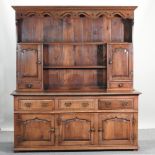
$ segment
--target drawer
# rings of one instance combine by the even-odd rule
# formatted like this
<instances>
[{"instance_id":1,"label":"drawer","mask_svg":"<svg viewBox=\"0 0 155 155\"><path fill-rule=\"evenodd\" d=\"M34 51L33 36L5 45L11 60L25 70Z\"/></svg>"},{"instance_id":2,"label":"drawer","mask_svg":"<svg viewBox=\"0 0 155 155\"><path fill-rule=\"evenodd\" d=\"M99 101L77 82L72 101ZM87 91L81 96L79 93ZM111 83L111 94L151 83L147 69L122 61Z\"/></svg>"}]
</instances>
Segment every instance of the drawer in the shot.
<instances>
[{"instance_id":1,"label":"drawer","mask_svg":"<svg viewBox=\"0 0 155 155\"><path fill-rule=\"evenodd\" d=\"M42 87L42 85L40 81L33 81L29 82L24 82L18 83L18 88L21 89L29 89L27 90L36 89L41 89Z\"/></svg>"},{"instance_id":2,"label":"drawer","mask_svg":"<svg viewBox=\"0 0 155 155\"><path fill-rule=\"evenodd\" d=\"M123 90L128 89L132 89L133 85L132 82L112 82L110 83L109 84L109 89L125 89Z\"/></svg>"},{"instance_id":3,"label":"drawer","mask_svg":"<svg viewBox=\"0 0 155 155\"><path fill-rule=\"evenodd\" d=\"M104 110L104 109L108 110L107 109L111 110L120 109L133 109L134 107L133 103L133 99L99 99L98 104L98 109L100 110Z\"/></svg>"},{"instance_id":4,"label":"drawer","mask_svg":"<svg viewBox=\"0 0 155 155\"><path fill-rule=\"evenodd\" d=\"M19 100L18 106L19 110L53 110L54 108L54 100L27 100L21 99L23 100Z\"/></svg>"},{"instance_id":5,"label":"drawer","mask_svg":"<svg viewBox=\"0 0 155 155\"><path fill-rule=\"evenodd\" d=\"M95 107L95 100L91 99L86 99L80 100L76 99L78 100L75 99L71 100L67 100L61 99L63 100L59 100L58 105L58 109L74 109L72 110L77 109L84 109L82 110L87 109L94 109Z\"/></svg>"}]
</instances>

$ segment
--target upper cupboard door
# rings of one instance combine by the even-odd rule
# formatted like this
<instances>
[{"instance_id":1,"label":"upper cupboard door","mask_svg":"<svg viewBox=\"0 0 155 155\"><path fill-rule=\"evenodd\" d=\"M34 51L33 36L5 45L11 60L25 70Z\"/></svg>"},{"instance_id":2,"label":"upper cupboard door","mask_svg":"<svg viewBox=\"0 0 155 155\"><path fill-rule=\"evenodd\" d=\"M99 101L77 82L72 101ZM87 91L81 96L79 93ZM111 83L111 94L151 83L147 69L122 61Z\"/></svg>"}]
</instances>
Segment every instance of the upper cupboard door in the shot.
<instances>
[{"instance_id":1,"label":"upper cupboard door","mask_svg":"<svg viewBox=\"0 0 155 155\"><path fill-rule=\"evenodd\" d=\"M114 81L132 81L133 73L132 50L132 46L133 45L124 43L125 44L108 44L107 49L108 53L107 51L108 60L107 62L108 72L108 77L109 81L113 82Z\"/></svg>"},{"instance_id":2,"label":"upper cupboard door","mask_svg":"<svg viewBox=\"0 0 155 155\"><path fill-rule=\"evenodd\" d=\"M17 51L17 73L19 82L21 79L24 82L26 82L30 80L35 81L37 80L41 80L42 60L42 45L38 44L18 44Z\"/></svg>"}]
</instances>

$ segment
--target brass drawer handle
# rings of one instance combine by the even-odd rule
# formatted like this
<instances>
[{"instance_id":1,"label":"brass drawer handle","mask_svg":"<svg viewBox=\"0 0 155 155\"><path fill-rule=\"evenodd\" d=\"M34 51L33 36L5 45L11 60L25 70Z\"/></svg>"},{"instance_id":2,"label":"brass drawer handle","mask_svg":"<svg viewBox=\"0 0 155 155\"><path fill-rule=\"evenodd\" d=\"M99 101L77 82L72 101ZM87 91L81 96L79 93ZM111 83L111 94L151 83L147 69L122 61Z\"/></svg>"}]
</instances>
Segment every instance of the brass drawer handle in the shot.
<instances>
[{"instance_id":1,"label":"brass drawer handle","mask_svg":"<svg viewBox=\"0 0 155 155\"><path fill-rule=\"evenodd\" d=\"M128 106L128 102L124 102L126 101L122 102L122 106L124 107Z\"/></svg>"},{"instance_id":2,"label":"brass drawer handle","mask_svg":"<svg viewBox=\"0 0 155 155\"><path fill-rule=\"evenodd\" d=\"M32 88L33 85L31 83L27 83L29 84L26 84L27 89L28 88Z\"/></svg>"},{"instance_id":3,"label":"brass drawer handle","mask_svg":"<svg viewBox=\"0 0 155 155\"><path fill-rule=\"evenodd\" d=\"M66 102L65 105L66 107L70 107L72 103L70 102Z\"/></svg>"},{"instance_id":4,"label":"brass drawer handle","mask_svg":"<svg viewBox=\"0 0 155 155\"><path fill-rule=\"evenodd\" d=\"M31 107L31 103L30 102L26 102L25 105L26 107L30 108Z\"/></svg>"},{"instance_id":5,"label":"brass drawer handle","mask_svg":"<svg viewBox=\"0 0 155 155\"><path fill-rule=\"evenodd\" d=\"M44 102L46 103L41 103L41 106L44 107L48 107L48 103Z\"/></svg>"},{"instance_id":6,"label":"brass drawer handle","mask_svg":"<svg viewBox=\"0 0 155 155\"><path fill-rule=\"evenodd\" d=\"M55 128L52 128L48 131L52 132L55 132Z\"/></svg>"},{"instance_id":7,"label":"brass drawer handle","mask_svg":"<svg viewBox=\"0 0 155 155\"><path fill-rule=\"evenodd\" d=\"M82 107L88 107L89 103L87 102L83 102L82 105Z\"/></svg>"},{"instance_id":8,"label":"brass drawer handle","mask_svg":"<svg viewBox=\"0 0 155 155\"><path fill-rule=\"evenodd\" d=\"M110 107L111 106L111 102L104 102L104 103L106 107Z\"/></svg>"},{"instance_id":9,"label":"brass drawer handle","mask_svg":"<svg viewBox=\"0 0 155 155\"><path fill-rule=\"evenodd\" d=\"M95 132L95 128L91 128L90 131L91 132Z\"/></svg>"}]
</instances>

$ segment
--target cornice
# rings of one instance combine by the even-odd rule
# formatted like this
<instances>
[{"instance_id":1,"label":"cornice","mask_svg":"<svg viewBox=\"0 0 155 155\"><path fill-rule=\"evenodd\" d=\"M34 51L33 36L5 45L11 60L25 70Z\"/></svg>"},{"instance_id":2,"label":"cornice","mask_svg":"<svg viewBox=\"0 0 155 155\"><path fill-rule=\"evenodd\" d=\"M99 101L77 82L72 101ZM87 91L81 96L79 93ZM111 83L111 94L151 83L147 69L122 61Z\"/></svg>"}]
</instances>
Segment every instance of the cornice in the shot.
<instances>
[{"instance_id":1,"label":"cornice","mask_svg":"<svg viewBox=\"0 0 155 155\"><path fill-rule=\"evenodd\" d=\"M112 17L116 15L120 16L123 18L128 18L133 19L134 15L134 11L136 8L136 6L12 6L15 10L17 19L22 18L30 17L34 16L45 17L52 16L56 18L62 18L66 16L78 17L79 16L84 16L92 18L97 18L103 16Z\"/></svg>"}]
</instances>

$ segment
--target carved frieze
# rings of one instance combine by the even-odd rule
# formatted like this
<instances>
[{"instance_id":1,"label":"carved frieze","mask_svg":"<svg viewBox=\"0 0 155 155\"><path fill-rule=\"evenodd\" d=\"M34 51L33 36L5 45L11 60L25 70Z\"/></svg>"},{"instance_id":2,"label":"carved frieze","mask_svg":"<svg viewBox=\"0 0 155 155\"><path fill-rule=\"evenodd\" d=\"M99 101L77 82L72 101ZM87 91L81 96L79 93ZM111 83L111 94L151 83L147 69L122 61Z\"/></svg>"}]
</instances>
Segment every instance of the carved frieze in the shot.
<instances>
[{"instance_id":1,"label":"carved frieze","mask_svg":"<svg viewBox=\"0 0 155 155\"><path fill-rule=\"evenodd\" d=\"M17 19L36 16L41 17L51 17L58 18L71 17L75 18L79 17L98 18L104 16L109 17L107 18L112 18L112 17L117 15L125 19L127 18L129 19L133 19L133 12L136 7L132 6L128 7L118 7L120 6L114 7L90 7L86 6L80 7L76 6L78 7L73 6L75 7L13 7L16 11L17 14L16 15Z\"/></svg>"}]
</instances>

